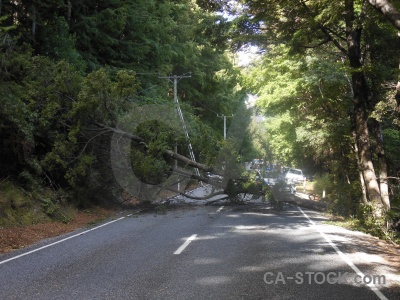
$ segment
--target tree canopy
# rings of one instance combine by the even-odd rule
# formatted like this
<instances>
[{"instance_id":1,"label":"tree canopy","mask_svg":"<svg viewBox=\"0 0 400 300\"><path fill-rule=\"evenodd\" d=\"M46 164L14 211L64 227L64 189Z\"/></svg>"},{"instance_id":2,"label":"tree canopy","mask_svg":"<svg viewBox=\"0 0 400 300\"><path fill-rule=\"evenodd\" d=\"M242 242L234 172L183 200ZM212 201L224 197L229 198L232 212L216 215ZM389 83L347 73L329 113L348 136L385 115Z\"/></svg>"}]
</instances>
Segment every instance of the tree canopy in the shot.
<instances>
[{"instance_id":1,"label":"tree canopy","mask_svg":"<svg viewBox=\"0 0 400 300\"><path fill-rule=\"evenodd\" d=\"M173 150L176 143L181 154L188 155L188 142L176 113L174 101L174 84L166 78L171 75L192 74L179 82L177 95L195 157L202 162L213 163L222 144L223 126L217 114L234 114L247 95L237 84L241 72L234 68L228 52L230 23L226 18L189 0L177 1L100 1L84 2L71 1L2 1L0 13L0 61L1 117L0 134L2 142L1 151L1 178L12 178L30 189L38 189L44 185L56 191L67 191L74 200L79 193L81 200L94 194L118 198L118 186L111 171L110 153L113 133L110 129L132 124L136 126L124 127L132 134L142 135L147 147L132 150L132 166L144 182L157 183L170 172L170 163L162 156L167 148ZM155 107L167 108L175 114L175 136L164 139L162 134L156 134L155 140L147 141L148 133L170 131L167 123L153 123L164 111L154 111ZM139 110L145 116L142 123L133 122Z\"/></svg>"},{"instance_id":2,"label":"tree canopy","mask_svg":"<svg viewBox=\"0 0 400 300\"><path fill-rule=\"evenodd\" d=\"M123 199L129 175L136 180L130 187L130 194L140 198L148 191L156 192L183 176L205 181L204 174L194 173L194 168L226 175L222 186L214 184L229 194L245 190L240 177L239 163L261 156L271 163L297 166L312 174L324 174L330 183L329 193L336 210L354 214L361 210L380 220L399 204L399 157L395 150L399 142L400 89L398 82L399 17L397 1L346 0L339 3L328 1L269 0L208 1L176 0L46 1L0 1L0 141L0 180L12 180L31 191L52 190L55 202L65 198L78 204L99 199ZM258 59L243 68L235 65L236 52L250 45L258 47ZM262 116L262 122L251 122L251 116L245 105L249 93L257 96L255 115ZM227 116L228 137L224 141L222 116Z\"/></svg>"},{"instance_id":3,"label":"tree canopy","mask_svg":"<svg viewBox=\"0 0 400 300\"><path fill-rule=\"evenodd\" d=\"M398 70L398 47L385 47L384 45L397 45L396 19L397 13L395 6L388 1L355 1L349 0L339 3L328 1L245 1L240 1L244 12L241 16L237 34L246 34L253 43L259 45L262 55L248 75L247 84L258 96L257 106L267 118L266 127L275 157L287 164L299 165L313 171L328 172L333 176L331 180L341 186L348 182L349 191L345 201L358 203L362 201L370 206L375 217L379 218L390 209L388 178L396 178L391 186L398 186L397 166L388 166L384 152L385 132L389 132L397 122L396 116L396 106L393 102L393 89ZM356 182L360 188L352 190L350 182ZM394 203L398 203L398 196L395 196ZM353 194L353 190L358 190L360 194ZM340 190L338 185L335 190L338 194ZM344 196L336 195L336 199Z\"/></svg>"}]
</instances>

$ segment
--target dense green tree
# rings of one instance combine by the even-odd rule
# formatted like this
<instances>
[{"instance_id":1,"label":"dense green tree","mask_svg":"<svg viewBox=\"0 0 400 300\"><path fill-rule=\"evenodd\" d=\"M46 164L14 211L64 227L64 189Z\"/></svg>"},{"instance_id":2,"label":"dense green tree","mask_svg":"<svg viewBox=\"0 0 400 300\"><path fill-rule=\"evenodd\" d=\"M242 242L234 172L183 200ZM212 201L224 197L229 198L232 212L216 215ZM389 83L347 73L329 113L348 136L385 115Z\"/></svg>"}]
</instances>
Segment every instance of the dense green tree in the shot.
<instances>
[{"instance_id":1,"label":"dense green tree","mask_svg":"<svg viewBox=\"0 0 400 300\"><path fill-rule=\"evenodd\" d=\"M191 72L192 77L179 82L178 94L196 159L210 163L216 160L222 137L222 121L216 114L233 114L244 99L245 93L237 84L239 70L233 69L227 50L230 23L223 17L200 7L192 0L166 1L82 1L69 0L65 1L1 1L0 22L0 45L1 65L0 84L2 98L0 135L3 142L1 149L1 178L10 177L23 183L31 189L45 184L56 190L65 190L80 195L82 200L103 191L115 192L117 185L110 169L110 149L115 128L133 121L132 110L143 111L147 122L160 117L151 113L146 107L156 105L172 107L176 115L171 91L173 87L170 81L158 77L173 74L179 75ZM155 182L153 177L162 173L158 168L152 169L158 160L165 176L169 175L169 161L156 155L146 155L146 164L141 164L142 153L139 149L133 157L132 165L144 172L138 177ZM178 144L178 151L186 156L188 140L182 139ZM137 128L164 130L163 126L151 128L134 122L136 127L129 128L129 132L136 133ZM156 141L150 145L161 146L160 141ZM147 153L155 153L146 148ZM177 135L182 136L180 128Z\"/></svg>"},{"instance_id":2,"label":"dense green tree","mask_svg":"<svg viewBox=\"0 0 400 300\"><path fill-rule=\"evenodd\" d=\"M33 147L34 142L32 134L32 122L35 116L34 112L30 110L25 89L23 85L23 78L28 73L31 66L30 59L32 50L28 47L17 47L9 34L0 31L2 35L2 41L0 57L0 87L2 94L0 99L1 105L0 115L1 115L0 128L2 145L0 149L1 153L1 177L13 176L17 176Z\"/></svg>"},{"instance_id":3,"label":"dense green tree","mask_svg":"<svg viewBox=\"0 0 400 300\"><path fill-rule=\"evenodd\" d=\"M317 57L311 52L306 56L292 56L288 47L282 45L269 49L269 55L262 58L249 76L247 83L259 96L258 101L258 106L266 117L265 129L269 134L269 140L275 159L286 164L293 164L315 172L310 165L304 163L310 161L318 162L325 161L326 170L331 169L330 162L344 160L343 154L335 157L334 153L339 154L349 145L348 134L350 124L347 113L349 107L348 103L350 87L345 76L343 64L327 57L323 59Z\"/></svg>"},{"instance_id":4,"label":"dense green tree","mask_svg":"<svg viewBox=\"0 0 400 300\"><path fill-rule=\"evenodd\" d=\"M284 43L288 45L293 53L307 54L310 50L319 48L331 53L331 60L343 61L346 68L344 73L348 74L351 84L352 101L351 106L351 123L354 127L354 131L356 135L358 162L365 181L370 202L375 208L375 212L378 217L384 209L389 209L390 205L387 199L381 197L380 189L375 174L376 165L374 165L372 142L374 138L368 125L369 116L376 102L371 101L371 80L375 79L382 84L382 80L378 81L377 77L368 72L368 67L383 66L384 61L383 56L374 55L373 52L378 53L379 45L368 38L372 36L372 28L377 29L377 25L384 31L388 32L388 28L382 27L382 20L377 20L375 13L360 1L347 0L339 5L328 1L309 2L287 1L242 1L248 5L248 22L255 25L246 27L252 30L254 35L262 35L268 43ZM286 81L289 85L283 87L282 91L283 95L287 95L295 83ZM390 67L390 63L386 60L386 66ZM370 61L367 57L371 57L374 61ZM322 55L315 53L318 58Z\"/></svg>"}]
</instances>

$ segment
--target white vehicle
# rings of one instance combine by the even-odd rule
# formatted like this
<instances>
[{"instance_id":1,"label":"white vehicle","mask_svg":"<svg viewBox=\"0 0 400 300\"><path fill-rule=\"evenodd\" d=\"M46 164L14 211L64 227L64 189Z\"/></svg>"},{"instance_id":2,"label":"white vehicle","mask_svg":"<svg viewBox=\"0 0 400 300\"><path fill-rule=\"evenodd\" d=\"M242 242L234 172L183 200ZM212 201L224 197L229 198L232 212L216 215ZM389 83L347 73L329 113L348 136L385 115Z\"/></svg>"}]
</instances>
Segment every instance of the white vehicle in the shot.
<instances>
[{"instance_id":1,"label":"white vehicle","mask_svg":"<svg viewBox=\"0 0 400 300\"><path fill-rule=\"evenodd\" d=\"M291 183L298 183L303 182L305 178L304 177L302 171L303 170L290 168L285 171L284 176L285 181Z\"/></svg>"}]
</instances>

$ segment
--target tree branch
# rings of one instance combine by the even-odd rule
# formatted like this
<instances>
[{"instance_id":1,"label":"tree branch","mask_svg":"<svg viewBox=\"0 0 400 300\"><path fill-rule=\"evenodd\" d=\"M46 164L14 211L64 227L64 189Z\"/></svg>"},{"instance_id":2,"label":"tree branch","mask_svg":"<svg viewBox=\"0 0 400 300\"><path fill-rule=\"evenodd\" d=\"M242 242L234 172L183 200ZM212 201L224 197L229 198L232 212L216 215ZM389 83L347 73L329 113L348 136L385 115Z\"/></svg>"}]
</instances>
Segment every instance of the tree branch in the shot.
<instances>
[{"instance_id":1,"label":"tree branch","mask_svg":"<svg viewBox=\"0 0 400 300\"><path fill-rule=\"evenodd\" d=\"M109 131L119 134L123 137L125 137L137 142L140 144L145 145L147 148L147 144L138 136L136 136L126 132L119 129L114 128L98 122L95 122L94 124L99 127L106 129Z\"/></svg>"},{"instance_id":2,"label":"tree branch","mask_svg":"<svg viewBox=\"0 0 400 300\"><path fill-rule=\"evenodd\" d=\"M206 200L212 198L216 196L222 195L226 195L227 194L223 191L216 192L209 195L204 196L200 197L195 196L187 194L171 188L167 188L167 190L174 192L190 199L197 200ZM215 200L218 201L226 198L222 198L222 199Z\"/></svg>"},{"instance_id":3,"label":"tree branch","mask_svg":"<svg viewBox=\"0 0 400 300\"><path fill-rule=\"evenodd\" d=\"M400 14L394 6L387 0L368 0L368 1L374 8L385 16L396 29L400 30Z\"/></svg>"},{"instance_id":4,"label":"tree branch","mask_svg":"<svg viewBox=\"0 0 400 300\"><path fill-rule=\"evenodd\" d=\"M104 134L108 132L109 132L109 130L103 129L100 133L92 137L86 142L84 146L80 152L80 154L71 161L69 162L72 163L82 156L82 155L85 151L88 145L91 141Z\"/></svg>"},{"instance_id":5,"label":"tree branch","mask_svg":"<svg viewBox=\"0 0 400 300\"><path fill-rule=\"evenodd\" d=\"M214 169L210 166L205 165L191 160L184 156L174 152L170 150L165 150L164 154L165 154L188 165L202 170L208 172L212 172L213 170Z\"/></svg>"},{"instance_id":6,"label":"tree branch","mask_svg":"<svg viewBox=\"0 0 400 300\"><path fill-rule=\"evenodd\" d=\"M303 207L308 208L309 208L320 211L326 211L327 207L326 203L301 198L289 192L283 190L282 186L278 185L274 185L272 189L272 194L274 198L275 201L280 202L284 202Z\"/></svg>"},{"instance_id":7,"label":"tree branch","mask_svg":"<svg viewBox=\"0 0 400 300\"><path fill-rule=\"evenodd\" d=\"M185 170L175 168L175 169L171 170L174 172L172 173L178 174L184 176L188 178L195 179L205 183L208 183L214 186L221 188L221 189L225 187L221 184L221 183L210 178L199 176L195 174L189 172L183 171Z\"/></svg>"},{"instance_id":8,"label":"tree branch","mask_svg":"<svg viewBox=\"0 0 400 300\"><path fill-rule=\"evenodd\" d=\"M206 205L210 205L211 204L222 200L226 200L230 198L229 197L225 197L223 198L222 198L210 201L207 202Z\"/></svg>"},{"instance_id":9,"label":"tree branch","mask_svg":"<svg viewBox=\"0 0 400 300\"><path fill-rule=\"evenodd\" d=\"M315 45L307 45L299 46L303 48L312 49L317 48L331 41L330 37L329 39L328 37L327 39L322 41L319 43Z\"/></svg>"},{"instance_id":10,"label":"tree branch","mask_svg":"<svg viewBox=\"0 0 400 300\"><path fill-rule=\"evenodd\" d=\"M335 32L331 29L328 29L320 23L317 23L317 27L319 28L329 41L333 41L332 42L340 51L346 55L347 55L347 50L341 45L339 41L335 39L329 31L329 30L333 32ZM311 10L307 5L305 1L302 1L301 3L305 9L309 12L312 18L314 18L315 17L313 12Z\"/></svg>"},{"instance_id":11,"label":"tree branch","mask_svg":"<svg viewBox=\"0 0 400 300\"><path fill-rule=\"evenodd\" d=\"M184 163L189 166L191 166L202 170L206 172L211 172L213 171L213 167L202 164L189 159L186 157L182 155L176 153L170 150L165 150L164 153L166 155ZM148 145L144 142L144 140L138 136L128 133L119 129L114 128L103 124L96 121L95 125L99 127L103 128L118 134L122 137L124 137L132 140L137 142L142 145L144 145L147 149Z\"/></svg>"},{"instance_id":12,"label":"tree branch","mask_svg":"<svg viewBox=\"0 0 400 300\"><path fill-rule=\"evenodd\" d=\"M330 41L332 41L335 46L344 54L347 55L347 50L341 45L339 41L332 37L332 36L329 32L323 25L319 24L318 26L320 29Z\"/></svg>"}]
</instances>

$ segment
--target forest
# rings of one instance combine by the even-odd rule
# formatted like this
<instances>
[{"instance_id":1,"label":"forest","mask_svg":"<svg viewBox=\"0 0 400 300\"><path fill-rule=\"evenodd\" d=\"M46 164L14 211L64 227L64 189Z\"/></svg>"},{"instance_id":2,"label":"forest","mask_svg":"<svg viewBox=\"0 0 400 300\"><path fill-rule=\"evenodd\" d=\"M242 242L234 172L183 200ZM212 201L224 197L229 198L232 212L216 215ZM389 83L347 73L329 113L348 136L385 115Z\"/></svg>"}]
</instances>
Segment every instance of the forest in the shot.
<instances>
[{"instance_id":1,"label":"forest","mask_svg":"<svg viewBox=\"0 0 400 300\"><path fill-rule=\"evenodd\" d=\"M119 203L134 198L140 202L151 202L155 195L179 180L184 187L194 180L206 180L205 173L210 171L228 178L220 186L231 196L253 187L249 182L233 185L231 180L241 176L240 164L261 157L267 162L302 168L318 190L325 189L330 212L359 220L362 225L389 235L399 226L400 214L400 110L399 57L400 1L346 0L335 2L324 0L236 0L124 0L96 1L56 0L12 1L0 0L0 187L1 225L32 222L36 210L43 210L47 216L67 221L66 206L82 207L104 203ZM238 52L256 48L255 58L247 65L238 64ZM249 94L256 97L255 107L248 109ZM225 140L223 116L227 117L228 134ZM262 122L255 122L255 116L262 116Z\"/></svg>"}]
</instances>

